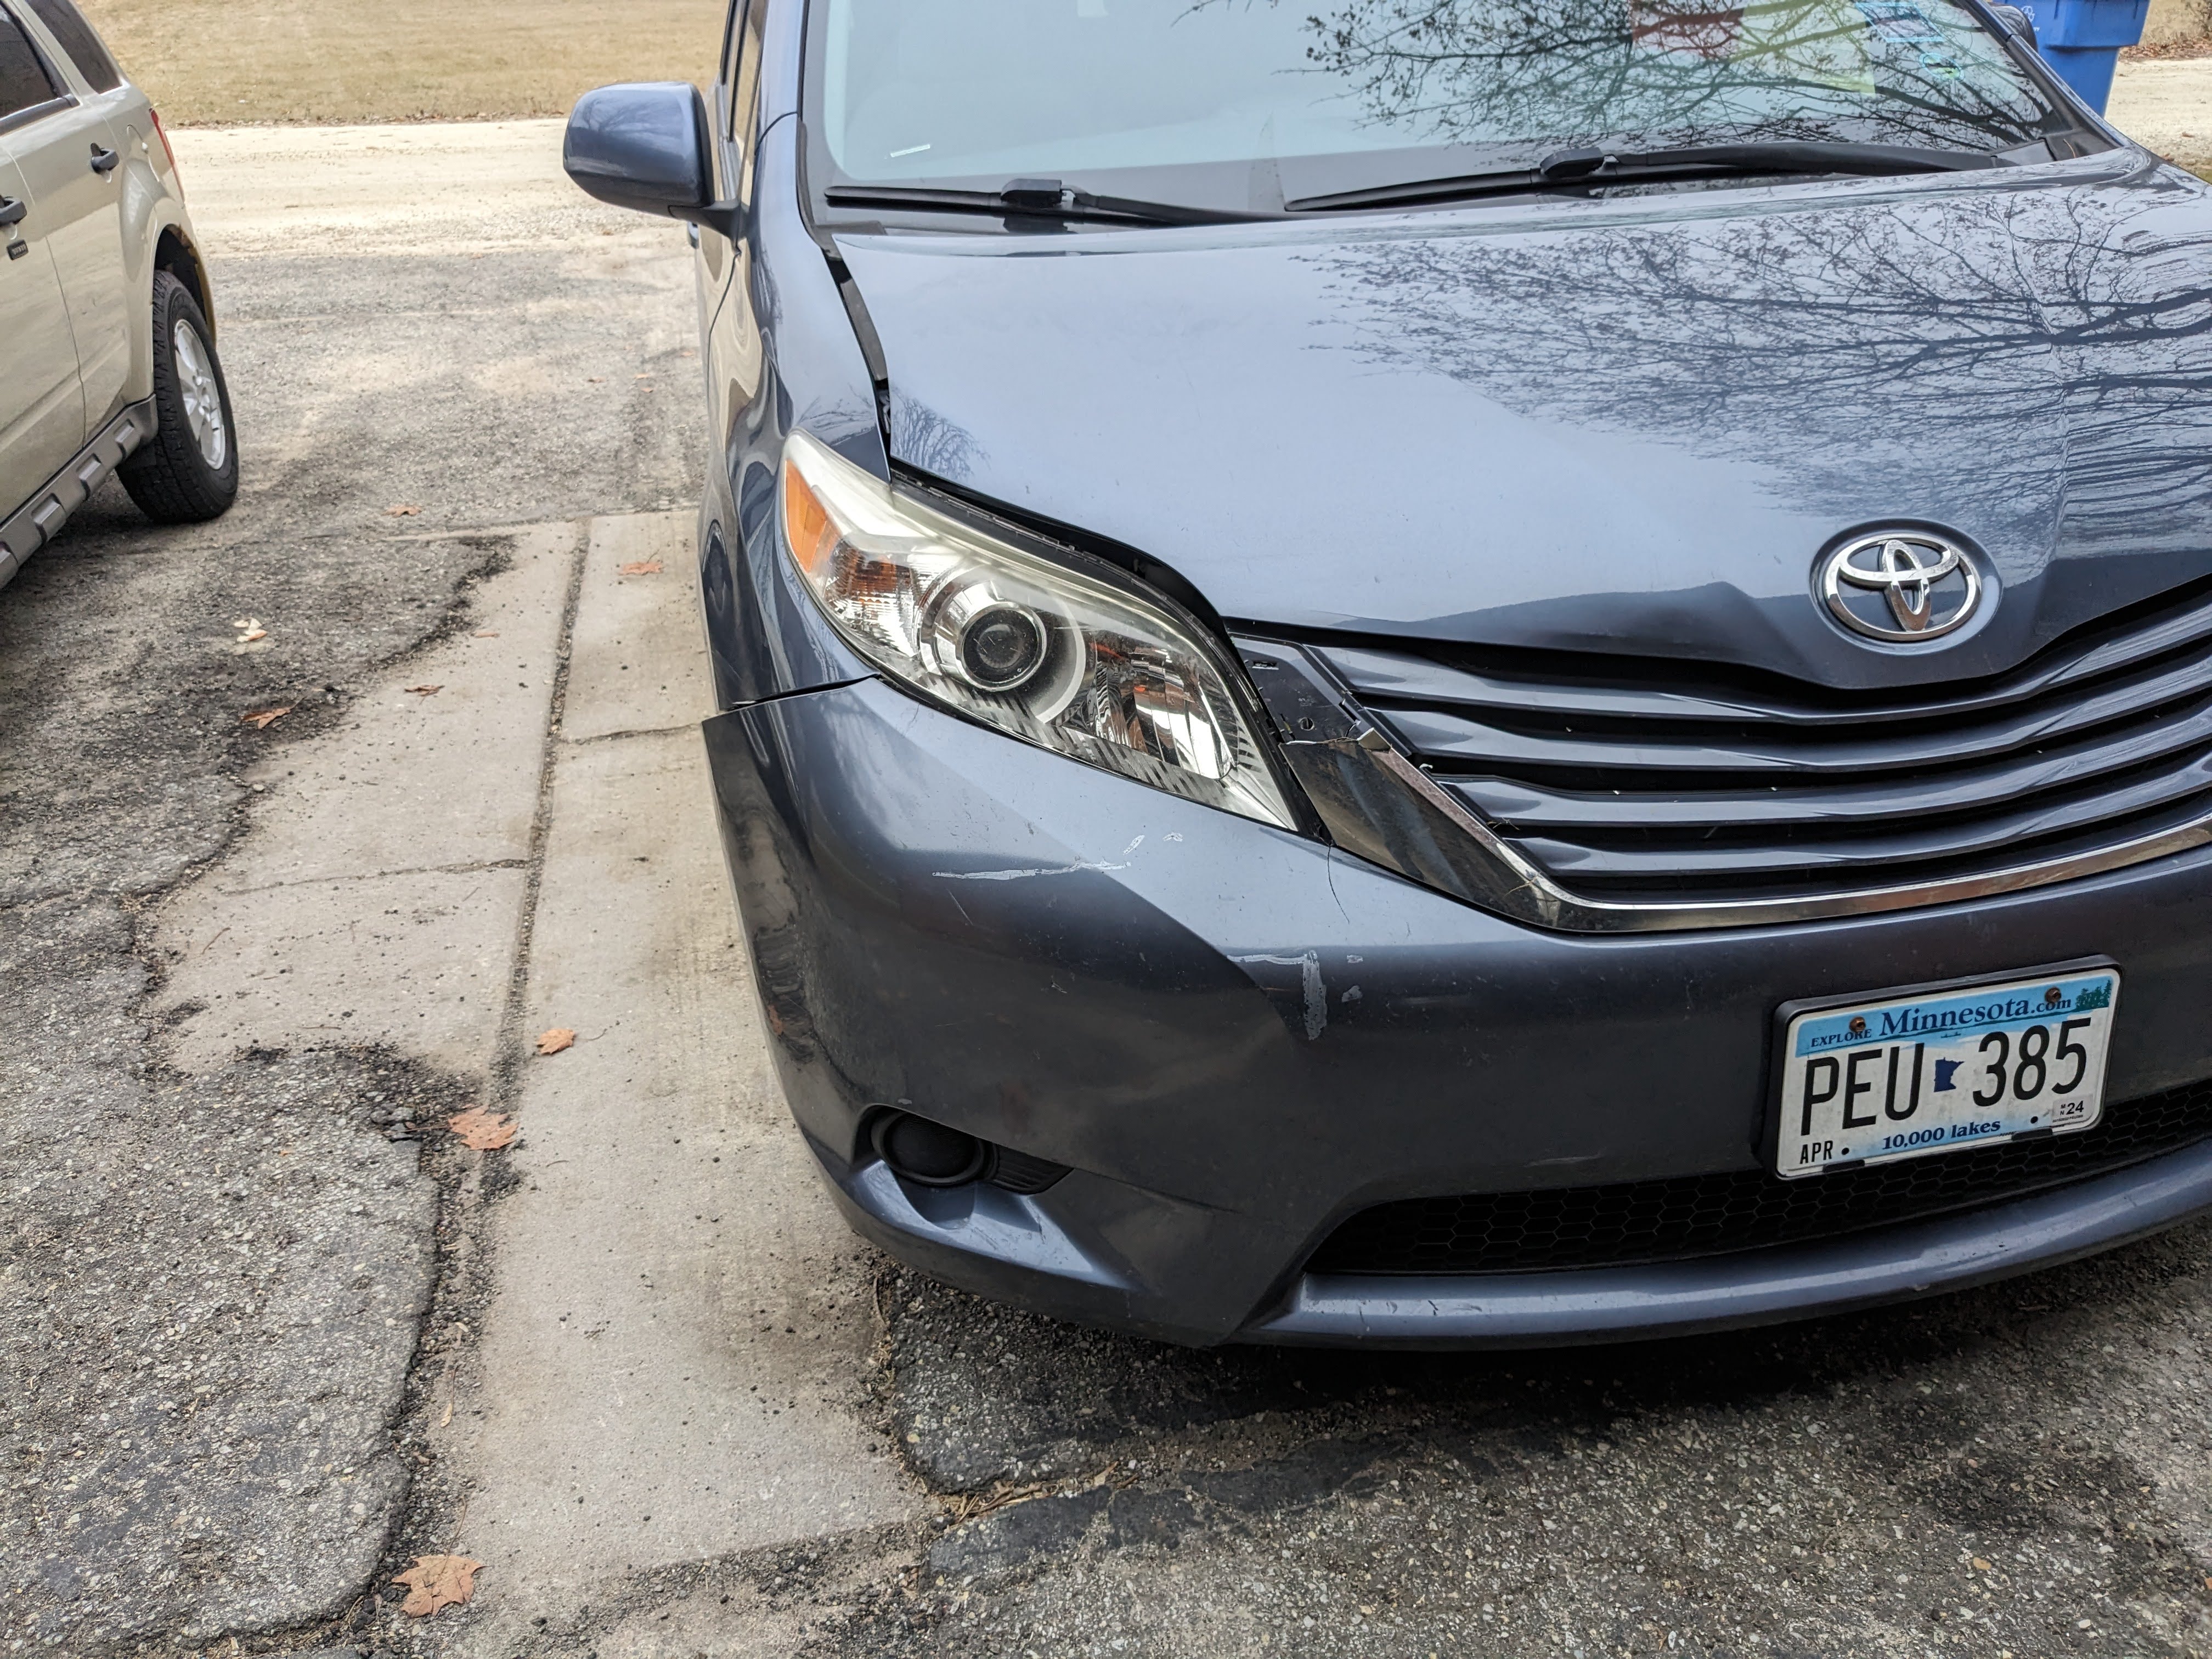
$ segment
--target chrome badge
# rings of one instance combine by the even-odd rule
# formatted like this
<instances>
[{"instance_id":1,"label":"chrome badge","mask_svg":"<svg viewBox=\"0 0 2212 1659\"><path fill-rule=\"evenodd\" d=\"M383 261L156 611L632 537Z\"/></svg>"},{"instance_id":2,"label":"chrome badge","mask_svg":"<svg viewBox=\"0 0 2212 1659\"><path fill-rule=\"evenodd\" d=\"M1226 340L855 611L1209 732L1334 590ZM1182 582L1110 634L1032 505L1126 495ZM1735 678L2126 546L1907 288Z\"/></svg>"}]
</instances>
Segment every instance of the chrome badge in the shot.
<instances>
[{"instance_id":1,"label":"chrome badge","mask_svg":"<svg viewBox=\"0 0 2212 1659\"><path fill-rule=\"evenodd\" d=\"M1818 583L1823 600L1835 620L1862 637L1893 644L1919 644L1956 631L1974 616L1983 599L1984 583L1972 562L1959 546L1940 537L1917 530L1891 532L1856 538L1826 555Z\"/></svg>"}]
</instances>

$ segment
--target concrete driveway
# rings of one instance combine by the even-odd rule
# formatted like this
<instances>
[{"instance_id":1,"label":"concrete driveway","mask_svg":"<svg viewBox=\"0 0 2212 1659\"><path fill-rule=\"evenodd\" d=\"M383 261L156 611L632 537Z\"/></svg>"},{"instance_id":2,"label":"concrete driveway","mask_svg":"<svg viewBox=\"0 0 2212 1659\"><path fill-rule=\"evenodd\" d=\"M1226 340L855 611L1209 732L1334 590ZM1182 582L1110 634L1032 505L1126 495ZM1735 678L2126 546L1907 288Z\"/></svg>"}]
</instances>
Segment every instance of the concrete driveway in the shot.
<instances>
[{"instance_id":1,"label":"concrete driveway","mask_svg":"<svg viewBox=\"0 0 2212 1659\"><path fill-rule=\"evenodd\" d=\"M0 597L0 1650L28 1654L1012 1655L2181 1655L2212 1652L2212 1425L2207 1425L2212 1233L2203 1228L1992 1291L1765 1334L1524 1358L1180 1352L1054 1325L927 1285L853 1242L819 1191L776 1095L714 842L695 726L707 697L686 570L704 442L682 232L592 208L559 179L553 124L179 134L186 188L212 250L247 484L232 517L201 530L153 531L112 491ZM393 1575L444 1553L483 1563L471 1603L410 1618ZM466 1108L496 1141L479 1151L446 1126Z\"/></svg>"}]
</instances>

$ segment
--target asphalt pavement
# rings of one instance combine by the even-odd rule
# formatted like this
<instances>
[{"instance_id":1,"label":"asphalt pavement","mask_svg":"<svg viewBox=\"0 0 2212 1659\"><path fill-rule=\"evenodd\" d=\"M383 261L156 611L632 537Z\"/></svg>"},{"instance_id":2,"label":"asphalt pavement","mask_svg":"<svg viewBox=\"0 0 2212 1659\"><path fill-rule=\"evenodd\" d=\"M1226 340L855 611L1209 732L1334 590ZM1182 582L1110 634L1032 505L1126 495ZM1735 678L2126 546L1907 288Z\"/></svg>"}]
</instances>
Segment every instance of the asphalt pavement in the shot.
<instances>
[{"instance_id":1,"label":"asphalt pavement","mask_svg":"<svg viewBox=\"0 0 2212 1659\"><path fill-rule=\"evenodd\" d=\"M153 530L111 489L0 599L0 1653L85 1655L691 1656L1444 1655L2193 1655L2212 1652L2212 1227L1968 1295L1748 1335L1520 1356L1177 1350L1053 1324L929 1284L853 1241L823 1195L778 1097L711 821L696 725L707 696L686 568L705 439L683 233L587 204L559 179L555 124L180 133L190 199L211 250L246 480L240 507L214 526ZM394 1576L441 1553L481 1562L471 1601L414 1618ZM498 1140L474 1149L447 1121L473 1107Z\"/></svg>"}]
</instances>

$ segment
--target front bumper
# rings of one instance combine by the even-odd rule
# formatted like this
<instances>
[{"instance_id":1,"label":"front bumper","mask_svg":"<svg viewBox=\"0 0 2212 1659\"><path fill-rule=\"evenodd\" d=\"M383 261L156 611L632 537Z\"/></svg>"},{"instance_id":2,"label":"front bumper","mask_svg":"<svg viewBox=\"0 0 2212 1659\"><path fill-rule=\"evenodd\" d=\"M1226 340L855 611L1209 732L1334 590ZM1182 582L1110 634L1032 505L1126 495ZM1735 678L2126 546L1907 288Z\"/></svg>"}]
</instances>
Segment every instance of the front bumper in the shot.
<instances>
[{"instance_id":1,"label":"front bumper","mask_svg":"<svg viewBox=\"0 0 2212 1659\"><path fill-rule=\"evenodd\" d=\"M1818 1243L1669 1264L1441 1279L1302 1276L1305 1257L1350 1212L1390 1199L1643 1180L1756 1166L1772 1011L1782 1001L1997 973L2101 953L2126 975L2107 1097L2124 1101L2212 1075L2212 852L2188 854L2100 878L1966 906L1786 927L1591 939L1522 928L1310 841L1182 801L975 727L872 679L751 705L708 720L705 730L728 854L788 1100L850 1220L890 1252L979 1292L1069 1318L1182 1341L1548 1342L1669 1333L1790 1317L1984 1280L2134 1238L2212 1204L2212 1152L2202 1147L1990 1209ZM865 1151L860 1120L875 1105L897 1104L1073 1171L1042 1194L909 1188Z\"/></svg>"}]
</instances>

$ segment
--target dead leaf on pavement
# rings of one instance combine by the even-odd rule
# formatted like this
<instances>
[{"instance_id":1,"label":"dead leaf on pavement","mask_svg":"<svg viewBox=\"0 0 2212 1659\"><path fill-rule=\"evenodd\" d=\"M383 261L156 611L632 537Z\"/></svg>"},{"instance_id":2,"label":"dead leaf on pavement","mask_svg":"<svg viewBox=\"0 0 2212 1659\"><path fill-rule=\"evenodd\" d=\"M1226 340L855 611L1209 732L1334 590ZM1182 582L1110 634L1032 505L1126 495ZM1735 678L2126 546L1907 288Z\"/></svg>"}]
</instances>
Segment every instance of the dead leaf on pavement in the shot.
<instances>
[{"instance_id":1,"label":"dead leaf on pavement","mask_svg":"<svg viewBox=\"0 0 2212 1659\"><path fill-rule=\"evenodd\" d=\"M663 565L659 560L644 560L623 564L619 567L618 574L626 576L649 575L662 574Z\"/></svg>"},{"instance_id":2,"label":"dead leaf on pavement","mask_svg":"<svg viewBox=\"0 0 2212 1659\"><path fill-rule=\"evenodd\" d=\"M425 696L434 695L442 690L442 684L422 684L408 687L404 689L407 693Z\"/></svg>"},{"instance_id":3,"label":"dead leaf on pavement","mask_svg":"<svg viewBox=\"0 0 2212 1659\"><path fill-rule=\"evenodd\" d=\"M258 618L234 620L233 627L240 631L240 639L235 642L242 644L253 642L267 637L267 631Z\"/></svg>"},{"instance_id":4,"label":"dead leaf on pavement","mask_svg":"<svg viewBox=\"0 0 2212 1659\"><path fill-rule=\"evenodd\" d=\"M257 729L264 730L276 721L293 711L289 706L246 712L240 716L240 723L252 725Z\"/></svg>"},{"instance_id":5,"label":"dead leaf on pavement","mask_svg":"<svg viewBox=\"0 0 2212 1659\"><path fill-rule=\"evenodd\" d=\"M385 510L387 516L419 516L422 510L419 505L409 504L400 504L389 507Z\"/></svg>"},{"instance_id":6,"label":"dead leaf on pavement","mask_svg":"<svg viewBox=\"0 0 2212 1659\"><path fill-rule=\"evenodd\" d=\"M408 1586L410 1592L403 1604L403 1612L415 1617L427 1617L446 1606L465 1604L473 1597L475 1576L483 1564L465 1557L452 1555L428 1555L418 1557L415 1566L396 1577L392 1582Z\"/></svg>"},{"instance_id":7,"label":"dead leaf on pavement","mask_svg":"<svg viewBox=\"0 0 2212 1659\"><path fill-rule=\"evenodd\" d=\"M540 1056L550 1056L566 1050L574 1044L576 1035L573 1030L563 1028L555 1028L544 1032L537 1040L537 1051Z\"/></svg>"},{"instance_id":8,"label":"dead leaf on pavement","mask_svg":"<svg viewBox=\"0 0 2212 1659\"><path fill-rule=\"evenodd\" d=\"M518 1128L512 1116L492 1112L482 1107L471 1107L448 1118L447 1127L453 1133L461 1137L465 1146L478 1151L496 1150L508 1146L514 1139Z\"/></svg>"},{"instance_id":9,"label":"dead leaf on pavement","mask_svg":"<svg viewBox=\"0 0 2212 1659\"><path fill-rule=\"evenodd\" d=\"M495 638L500 637L498 630L481 629L475 631L473 637L483 639Z\"/></svg>"}]
</instances>

